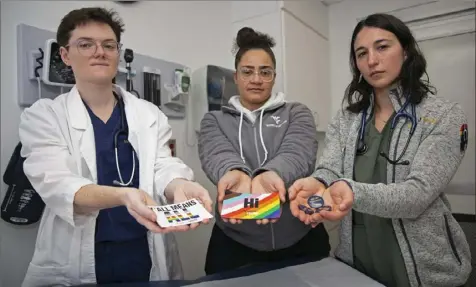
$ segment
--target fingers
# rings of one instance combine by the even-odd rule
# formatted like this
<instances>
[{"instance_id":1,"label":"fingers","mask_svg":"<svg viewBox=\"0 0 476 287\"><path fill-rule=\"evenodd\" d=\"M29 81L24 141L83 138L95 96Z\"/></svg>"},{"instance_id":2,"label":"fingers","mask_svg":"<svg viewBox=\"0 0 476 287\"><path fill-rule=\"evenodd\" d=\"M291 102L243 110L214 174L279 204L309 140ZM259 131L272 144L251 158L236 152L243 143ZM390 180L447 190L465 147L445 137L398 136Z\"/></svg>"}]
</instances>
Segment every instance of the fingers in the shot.
<instances>
[{"instance_id":1,"label":"fingers","mask_svg":"<svg viewBox=\"0 0 476 287\"><path fill-rule=\"evenodd\" d=\"M290 201L290 208L291 212L294 217L298 217L299 211L298 205L297 201L293 200L294 201Z\"/></svg>"},{"instance_id":2,"label":"fingers","mask_svg":"<svg viewBox=\"0 0 476 287\"><path fill-rule=\"evenodd\" d=\"M311 228L314 228L318 226L318 225L322 223L323 222L315 222L311 223Z\"/></svg>"},{"instance_id":3,"label":"fingers","mask_svg":"<svg viewBox=\"0 0 476 287\"><path fill-rule=\"evenodd\" d=\"M334 221L340 220L345 214L342 213L342 212L334 210L335 211L330 211L322 210L320 213L320 214L325 220Z\"/></svg>"},{"instance_id":4,"label":"fingers","mask_svg":"<svg viewBox=\"0 0 476 287\"><path fill-rule=\"evenodd\" d=\"M276 184L275 186L277 190L279 193L280 199L283 204L286 200L286 196L285 198L286 193L286 189L285 186L284 181L279 178L279 180Z\"/></svg>"},{"instance_id":5,"label":"fingers","mask_svg":"<svg viewBox=\"0 0 476 287\"><path fill-rule=\"evenodd\" d=\"M204 207L208 212L212 213L213 210L212 205L213 207L213 203L207 191L205 189L204 194L201 195L203 196L199 196L199 199Z\"/></svg>"},{"instance_id":6,"label":"fingers","mask_svg":"<svg viewBox=\"0 0 476 287\"><path fill-rule=\"evenodd\" d=\"M246 176L242 178L235 188L235 192L240 193L251 193L252 182L250 177L248 176Z\"/></svg>"},{"instance_id":7,"label":"fingers","mask_svg":"<svg viewBox=\"0 0 476 287\"><path fill-rule=\"evenodd\" d=\"M316 224L316 225L322 222L323 220L323 218L321 214L319 213L315 213L311 215L309 220L309 224Z\"/></svg>"},{"instance_id":8,"label":"fingers","mask_svg":"<svg viewBox=\"0 0 476 287\"><path fill-rule=\"evenodd\" d=\"M192 230L196 229L200 224L198 223L193 223L189 225L189 229Z\"/></svg>"},{"instance_id":9,"label":"fingers","mask_svg":"<svg viewBox=\"0 0 476 287\"><path fill-rule=\"evenodd\" d=\"M259 219L255 221L257 222L256 223L259 225L265 225L269 223L269 219Z\"/></svg>"},{"instance_id":10,"label":"fingers","mask_svg":"<svg viewBox=\"0 0 476 287\"><path fill-rule=\"evenodd\" d=\"M217 201L222 202L224 199L225 194L225 190L226 190L228 185L227 182L219 180L217 187Z\"/></svg>"},{"instance_id":11,"label":"fingers","mask_svg":"<svg viewBox=\"0 0 476 287\"><path fill-rule=\"evenodd\" d=\"M142 202L133 202L135 203L131 204L131 210L132 210L139 216L148 220L152 222L156 222L157 220L156 214L146 205Z\"/></svg>"},{"instance_id":12,"label":"fingers","mask_svg":"<svg viewBox=\"0 0 476 287\"><path fill-rule=\"evenodd\" d=\"M145 227L152 232L163 233L166 231L158 225L154 220L154 222L149 220L148 219L141 216L136 212L133 210L129 208L128 209L129 213L136 219L136 221Z\"/></svg>"},{"instance_id":13,"label":"fingers","mask_svg":"<svg viewBox=\"0 0 476 287\"><path fill-rule=\"evenodd\" d=\"M298 192L302 189L303 189L303 179L298 179L300 180L295 181L291 187L289 188L288 193L289 200L294 200L296 197Z\"/></svg>"},{"instance_id":14,"label":"fingers","mask_svg":"<svg viewBox=\"0 0 476 287\"><path fill-rule=\"evenodd\" d=\"M254 181L251 186L251 194L253 194L257 195L265 193L265 191L263 187L259 182L255 181Z\"/></svg>"},{"instance_id":15,"label":"fingers","mask_svg":"<svg viewBox=\"0 0 476 287\"><path fill-rule=\"evenodd\" d=\"M346 211L350 209L352 207L353 203L353 192L351 191L349 192L341 192L341 201L339 205L339 209L342 211Z\"/></svg>"},{"instance_id":16,"label":"fingers","mask_svg":"<svg viewBox=\"0 0 476 287\"><path fill-rule=\"evenodd\" d=\"M224 219L224 222L228 222L227 221L231 224L240 224L244 221L237 219L230 219L226 221Z\"/></svg>"}]
</instances>

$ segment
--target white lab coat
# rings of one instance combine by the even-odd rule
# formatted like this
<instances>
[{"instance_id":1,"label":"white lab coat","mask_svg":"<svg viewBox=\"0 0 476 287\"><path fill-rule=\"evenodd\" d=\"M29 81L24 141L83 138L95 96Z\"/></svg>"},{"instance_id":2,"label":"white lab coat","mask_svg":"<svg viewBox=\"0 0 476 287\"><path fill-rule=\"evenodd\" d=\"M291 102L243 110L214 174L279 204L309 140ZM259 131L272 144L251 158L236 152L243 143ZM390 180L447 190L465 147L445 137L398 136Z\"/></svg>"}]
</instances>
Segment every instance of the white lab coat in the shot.
<instances>
[{"instance_id":1,"label":"white lab coat","mask_svg":"<svg viewBox=\"0 0 476 287\"><path fill-rule=\"evenodd\" d=\"M95 225L97 214L81 215L73 214L73 202L75 193L83 186L97 182L95 146L93 127L86 108L81 99L76 86L70 92L59 96L53 100L42 98L22 113L19 131L20 139L23 145L22 156L27 158L24 164L24 170L32 185L42 198L46 205L39 228L34 254L28 269L22 286L68 286L96 282L94 252ZM129 128L129 141L138 153L140 173L140 188L153 196L156 201L165 204L164 190L168 183L175 178L193 179L193 171L177 158L172 157L168 144L172 132L166 116L154 105L127 92L119 86L115 86L116 91L124 96L125 112ZM183 274L174 235L153 234L149 232L148 237L152 266L150 280L181 279Z\"/></svg>"}]
</instances>

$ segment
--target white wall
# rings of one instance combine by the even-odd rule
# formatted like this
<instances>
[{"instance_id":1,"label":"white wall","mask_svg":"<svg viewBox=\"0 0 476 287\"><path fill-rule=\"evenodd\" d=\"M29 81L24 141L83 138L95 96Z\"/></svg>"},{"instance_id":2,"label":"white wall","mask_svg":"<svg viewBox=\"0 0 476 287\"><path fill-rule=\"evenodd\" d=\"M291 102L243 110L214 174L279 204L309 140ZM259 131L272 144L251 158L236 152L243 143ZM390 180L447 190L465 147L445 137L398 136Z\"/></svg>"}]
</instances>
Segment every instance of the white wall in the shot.
<instances>
[{"instance_id":1,"label":"white wall","mask_svg":"<svg viewBox=\"0 0 476 287\"><path fill-rule=\"evenodd\" d=\"M273 92L284 92L283 65L283 49L280 10L278 1L232 1L232 34L234 39L238 31L244 27L250 27L259 32L268 34L270 36L275 40L276 44L274 48L272 49L276 58L276 74L275 84L273 88Z\"/></svg>"},{"instance_id":2,"label":"white wall","mask_svg":"<svg viewBox=\"0 0 476 287\"><path fill-rule=\"evenodd\" d=\"M453 9L457 9L462 6L467 6L469 1L458 0L448 3L448 1L439 1L437 4L430 0L361 0L357 1L345 0L329 7L329 20L330 66L330 70L332 105L332 115L334 115L341 106L345 90L351 79L351 74L349 64L350 43L353 30L359 19L371 14L379 12L390 12L405 21L411 19L418 17L429 16L442 11L449 11ZM475 214L475 196L454 194L449 194L448 197L450 201L454 212ZM474 166L464 175L468 177L474 175ZM474 97L474 93L468 93L467 97ZM471 152L467 152L467 156L472 156ZM445 29L449 29L447 25Z\"/></svg>"},{"instance_id":3,"label":"white wall","mask_svg":"<svg viewBox=\"0 0 476 287\"><path fill-rule=\"evenodd\" d=\"M213 64L231 68L233 63L231 25L231 1L189 1L146 1L127 7L104 1L1 1L1 8L1 162L1 174L2 176L12 151L18 141L18 129L20 110L17 104L16 93L16 26L21 23L55 31L62 17L71 10L79 7L100 5L115 8L124 20L126 29L122 42L128 47L139 53L184 64L194 69L207 64ZM38 226L21 228L9 226L0 220L0 233L1 237L0 258L0 286L3 279L3 286L19 286L33 251ZM178 235L179 245L187 278L193 278L203 275L203 263L211 229L210 225L188 233ZM185 142L185 126L183 121L171 121L174 136L177 140L178 148L177 153L196 173L196 179L211 191L213 187L201 170L196 146L187 146ZM3 181L1 185L0 199L2 199L6 189ZM141 32L147 35L141 37Z\"/></svg>"}]
</instances>

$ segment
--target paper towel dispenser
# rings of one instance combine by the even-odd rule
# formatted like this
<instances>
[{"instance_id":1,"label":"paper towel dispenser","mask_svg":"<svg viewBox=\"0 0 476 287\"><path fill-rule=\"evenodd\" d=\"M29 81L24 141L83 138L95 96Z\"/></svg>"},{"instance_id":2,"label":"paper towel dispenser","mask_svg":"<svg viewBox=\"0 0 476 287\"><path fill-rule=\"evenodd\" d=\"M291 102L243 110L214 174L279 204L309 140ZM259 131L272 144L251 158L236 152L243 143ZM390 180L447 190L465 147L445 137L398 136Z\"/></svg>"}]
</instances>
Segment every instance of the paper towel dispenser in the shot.
<instances>
[{"instance_id":1,"label":"paper towel dispenser","mask_svg":"<svg viewBox=\"0 0 476 287\"><path fill-rule=\"evenodd\" d=\"M203 117L207 112L220 109L224 105L226 105L231 97L238 94L238 90L234 81L234 71L226 68L213 65L207 65L196 70L192 74L191 80L190 103L189 108L191 108L193 118L192 123L196 131L200 131L200 124Z\"/></svg>"}]
</instances>

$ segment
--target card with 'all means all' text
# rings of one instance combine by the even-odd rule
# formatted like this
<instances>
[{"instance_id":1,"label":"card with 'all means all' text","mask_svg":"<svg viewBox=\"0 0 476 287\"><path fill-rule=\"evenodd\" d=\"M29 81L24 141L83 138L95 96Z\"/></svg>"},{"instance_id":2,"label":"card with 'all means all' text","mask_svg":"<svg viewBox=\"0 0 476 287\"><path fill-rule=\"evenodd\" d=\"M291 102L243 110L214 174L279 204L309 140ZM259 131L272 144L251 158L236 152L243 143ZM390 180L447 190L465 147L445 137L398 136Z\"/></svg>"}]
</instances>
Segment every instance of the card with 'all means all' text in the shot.
<instances>
[{"instance_id":1,"label":"card with 'all means all' text","mask_svg":"<svg viewBox=\"0 0 476 287\"><path fill-rule=\"evenodd\" d=\"M159 206L149 206L155 213L157 217L157 222L159 226L163 228L170 227L180 226L200 222L206 219L209 219L213 217L213 215L209 213L197 199L192 199L187 201L179 203L167 205Z\"/></svg>"}]
</instances>

